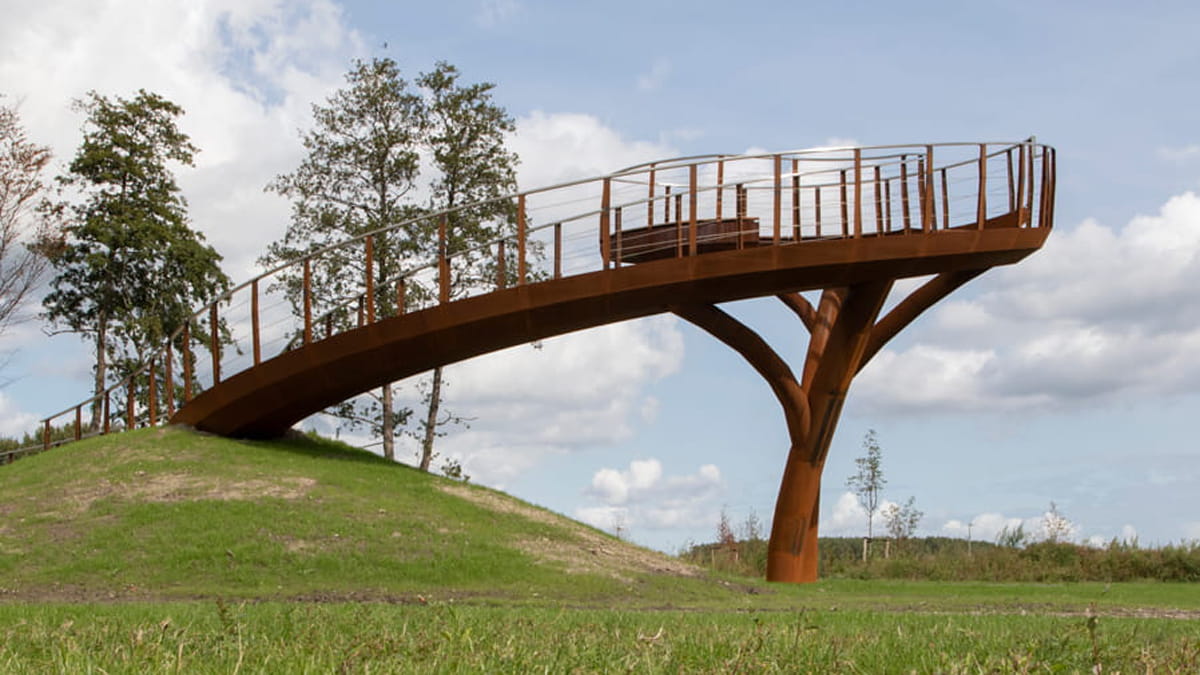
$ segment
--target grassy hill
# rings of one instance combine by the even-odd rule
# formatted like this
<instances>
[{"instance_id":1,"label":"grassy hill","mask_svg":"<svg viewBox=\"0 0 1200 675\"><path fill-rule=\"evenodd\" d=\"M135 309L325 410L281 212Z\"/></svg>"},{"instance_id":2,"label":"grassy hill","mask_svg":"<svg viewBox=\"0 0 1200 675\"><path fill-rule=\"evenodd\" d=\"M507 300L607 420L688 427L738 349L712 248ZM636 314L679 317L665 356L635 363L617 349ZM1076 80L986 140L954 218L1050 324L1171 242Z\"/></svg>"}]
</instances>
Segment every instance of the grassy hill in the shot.
<instances>
[{"instance_id":1,"label":"grassy hill","mask_svg":"<svg viewBox=\"0 0 1200 675\"><path fill-rule=\"evenodd\" d=\"M0 468L0 598L41 600L183 599L212 597L286 599L371 599L420 602L465 597L509 603L553 596L562 601L589 604L624 597L636 605L702 600L731 593L727 585L706 580L698 568L628 543L498 492L429 475L330 440L300 437L274 442L237 441L166 427L86 440Z\"/></svg>"}]
</instances>

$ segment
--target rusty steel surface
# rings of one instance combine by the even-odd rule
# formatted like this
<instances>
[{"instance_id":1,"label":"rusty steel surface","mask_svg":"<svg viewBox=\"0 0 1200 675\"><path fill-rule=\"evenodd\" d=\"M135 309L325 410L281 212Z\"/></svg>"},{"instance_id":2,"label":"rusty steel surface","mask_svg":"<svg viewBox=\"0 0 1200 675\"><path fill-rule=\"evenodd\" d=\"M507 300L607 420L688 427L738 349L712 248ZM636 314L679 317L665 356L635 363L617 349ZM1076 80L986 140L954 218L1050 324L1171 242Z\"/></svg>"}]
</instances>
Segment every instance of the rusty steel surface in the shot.
<instances>
[{"instance_id":1,"label":"rusty steel surface","mask_svg":"<svg viewBox=\"0 0 1200 675\"><path fill-rule=\"evenodd\" d=\"M512 202L511 221L494 223L503 236L485 244L451 251L449 228L474 205L421 217L437 239L427 258L410 260L398 274L377 263L376 251L418 221L380 229L270 270L201 308L141 370L98 395L44 420L44 447L50 447L52 422L73 415L74 438L84 437L83 408L103 409L106 434L111 397L126 401L125 429L158 422L164 407L172 422L229 436L274 437L309 415L381 385L506 347L615 322L667 312L691 322L740 353L768 383L783 409L790 442L768 548L768 580L801 582L815 580L820 475L853 376L895 335L938 300L993 266L1015 263L1041 247L1052 228L1055 185L1054 150L1030 140L1016 143L954 143L804 150L756 155L718 155L658 161L610 174L501 198ZM719 303L774 295L792 310L811 339L799 376L757 333L718 308ZM933 277L880 318L881 309L898 278ZM339 298L322 294L320 280L335 272L352 292ZM799 291L821 291L815 308ZM180 393L171 382L172 372L184 373Z\"/></svg>"}]
</instances>

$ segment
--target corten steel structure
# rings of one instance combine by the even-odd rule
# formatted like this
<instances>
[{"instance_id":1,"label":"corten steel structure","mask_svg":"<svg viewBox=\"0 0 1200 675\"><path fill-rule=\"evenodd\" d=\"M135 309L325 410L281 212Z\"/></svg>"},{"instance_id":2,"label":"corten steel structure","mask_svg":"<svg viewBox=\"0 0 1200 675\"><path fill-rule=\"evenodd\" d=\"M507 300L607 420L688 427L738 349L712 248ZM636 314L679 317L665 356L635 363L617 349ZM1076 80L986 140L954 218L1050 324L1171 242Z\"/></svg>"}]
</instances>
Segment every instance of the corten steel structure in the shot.
<instances>
[{"instance_id":1,"label":"corten steel structure","mask_svg":"<svg viewBox=\"0 0 1200 675\"><path fill-rule=\"evenodd\" d=\"M1031 140L1013 143L962 143L822 149L752 155L701 156L655 162L599 177L508 196L513 206L503 238L468 250L449 250L447 229L472 206L431 215L316 251L237 287L203 309L139 372L100 395L44 420L46 448L56 419L68 418L76 436L169 421L226 436L276 437L307 416L365 391L433 368L514 345L636 317L670 312L698 326L740 353L769 384L783 409L791 444L785 465L769 543L768 580L801 582L816 580L820 476L850 382L886 342L938 300L993 266L1017 262L1043 245L1053 223L1055 150ZM803 367L796 373L758 334L718 307L721 302L776 295L811 334ZM439 234L432 260L413 260L401 275L385 275L374 251L418 223ZM355 289L343 297L325 297L312 280L334 273ZM925 276L930 279L883 312L896 279ZM95 411L95 428L84 428L84 409Z\"/></svg>"}]
</instances>

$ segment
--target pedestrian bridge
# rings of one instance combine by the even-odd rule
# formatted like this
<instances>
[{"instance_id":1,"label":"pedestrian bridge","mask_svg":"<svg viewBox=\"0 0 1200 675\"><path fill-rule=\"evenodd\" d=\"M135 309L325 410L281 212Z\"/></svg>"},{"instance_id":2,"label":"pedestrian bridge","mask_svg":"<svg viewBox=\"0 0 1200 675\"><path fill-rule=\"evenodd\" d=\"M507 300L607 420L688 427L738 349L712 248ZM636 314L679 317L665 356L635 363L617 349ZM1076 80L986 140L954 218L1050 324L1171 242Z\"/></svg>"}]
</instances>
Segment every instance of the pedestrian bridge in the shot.
<instances>
[{"instance_id":1,"label":"pedestrian bridge","mask_svg":"<svg viewBox=\"0 0 1200 675\"><path fill-rule=\"evenodd\" d=\"M198 311L135 375L44 421L48 448L51 428L73 422L76 438L89 433L82 417L96 410L96 433L169 422L227 436L277 437L302 419L365 391L441 366L523 343L638 317L673 312L736 349L767 381L781 403L791 442L771 531L768 579L807 582L816 579L816 531L820 473L845 395L854 376L886 342L941 297L993 266L1015 263L1043 246L1054 218L1054 149L1029 141L1006 143L963 143L830 148L750 155L713 155L666 160L428 215L328 246L249 280ZM793 310L811 337L805 362L796 373L758 334L717 307L723 302L774 295ZM887 300L896 279L930 277L917 291ZM496 234L482 245L460 236L467 227Z\"/></svg>"}]
</instances>

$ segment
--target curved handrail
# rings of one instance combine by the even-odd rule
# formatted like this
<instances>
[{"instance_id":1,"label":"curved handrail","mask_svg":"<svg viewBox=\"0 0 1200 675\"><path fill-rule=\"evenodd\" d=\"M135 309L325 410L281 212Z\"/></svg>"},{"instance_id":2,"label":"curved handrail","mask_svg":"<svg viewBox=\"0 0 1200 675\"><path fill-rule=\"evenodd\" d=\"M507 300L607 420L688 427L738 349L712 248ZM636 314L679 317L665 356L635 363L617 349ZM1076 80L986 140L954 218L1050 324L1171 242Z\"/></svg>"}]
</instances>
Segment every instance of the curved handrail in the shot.
<instances>
[{"instance_id":1,"label":"curved handrail","mask_svg":"<svg viewBox=\"0 0 1200 675\"><path fill-rule=\"evenodd\" d=\"M195 371L193 327L208 321L210 336L219 333L231 317L220 310L242 297L251 307L247 352L234 335L236 356L253 353L251 368L276 355L262 356L262 283L300 282L301 303L276 322L292 321L281 333L282 351L319 341L313 324L325 323L327 337L333 333L331 318L359 312L358 327L375 320L381 285L398 286L395 313L407 312L495 290L481 283L451 289L454 268L476 264L481 256L492 264L496 287L530 284L576 274L615 269L652 256L693 255L721 243L742 247L746 239L776 245L800 245L806 241L918 232L930 234L971 224L982 229L994 214L1016 213L1018 227L1051 227L1053 218L1054 150L1031 139L1017 142L907 144L816 148L756 154L686 156L638 164L601 176L573 180L425 214L328 245L271 268L206 303L133 373L93 396L43 419L43 446L49 448L53 421L74 413L74 438L83 437L82 408L96 405L103 409L99 432L158 423L159 377L168 415L176 403L175 366L185 372L181 405L186 405L195 386L212 386L222 381L224 342L209 340L211 384ZM440 224L436 249L430 257L374 279L373 242L418 226ZM445 225L454 215L503 202L514 203L514 219L493 222L499 237L450 252ZM326 312L313 314L312 267L349 251L367 271L353 284L362 290L324 301ZM125 418L115 424L109 410L113 396L124 394ZM638 232L659 232L673 226L676 239L652 243ZM704 223L734 222L734 231L701 232ZM568 241L583 248L569 253L581 269L565 270ZM515 245L516 271L509 269L505 246ZM406 307L410 289L421 288L414 309ZM726 191L734 190L732 209L727 212ZM586 203L584 209L567 211L567 204ZM548 249L553 253L542 259L536 252ZM181 345L183 354L173 354L173 345ZM783 193L790 198L784 215ZM275 307L286 303L277 293ZM637 226L624 226L626 217Z\"/></svg>"}]
</instances>

